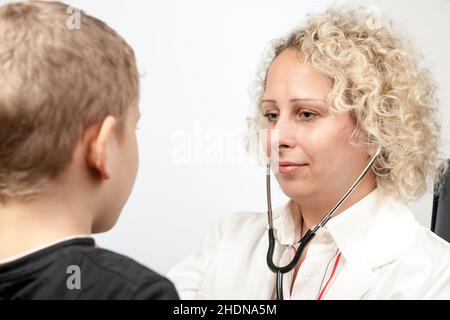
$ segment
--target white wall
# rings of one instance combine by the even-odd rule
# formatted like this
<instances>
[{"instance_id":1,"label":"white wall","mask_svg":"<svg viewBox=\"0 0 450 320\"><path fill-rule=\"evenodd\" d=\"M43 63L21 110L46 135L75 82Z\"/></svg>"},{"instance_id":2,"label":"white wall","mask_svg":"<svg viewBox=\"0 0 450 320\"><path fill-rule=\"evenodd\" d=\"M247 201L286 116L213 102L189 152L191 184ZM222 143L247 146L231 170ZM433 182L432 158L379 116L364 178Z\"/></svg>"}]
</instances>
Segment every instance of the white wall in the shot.
<instances>
[{"instance_id":1,"label":"white wall","mask_svg":"<svg viewBox=\"0 0 450 320\"><path fill-rule=\"evenodd\" d=\"M248 90L255 76L260 57L269 41L284 34L301 22L306 13L321 11L334 2L326 0L318 1L281 0L277 1L200 1L166 0L162 1L72 0L66 3L82 9L106 22L120 33L135 49L142 77L141 88L141 106L142 118L138 132L140 149L140 170L134 190L116 227L106 234L96 236L99 245L128 255L164 274L174 264L199 246L209 225L219 217L234 211L265 211L264 171L245 153L238 136L246 127L245 119L251 107ZM398 27L413 38L426 57L426 62L432 69L439 84L444 135L450 138L450 112L448 107L450 100L450 47L448 43L450 26L450 0L413 1L364 1L339 1L343 3L372 5L393 18ZM432 197L428 194L410 205L420 221L429 227ZM287 199L276 189L273 202L279 206ZM447 141L445 152L450 158L450 145ZM180 149L181 142L192 147L185 150ZM187 134L190 140L179 141L179 137Z\"/></svg>"}]
</instances>

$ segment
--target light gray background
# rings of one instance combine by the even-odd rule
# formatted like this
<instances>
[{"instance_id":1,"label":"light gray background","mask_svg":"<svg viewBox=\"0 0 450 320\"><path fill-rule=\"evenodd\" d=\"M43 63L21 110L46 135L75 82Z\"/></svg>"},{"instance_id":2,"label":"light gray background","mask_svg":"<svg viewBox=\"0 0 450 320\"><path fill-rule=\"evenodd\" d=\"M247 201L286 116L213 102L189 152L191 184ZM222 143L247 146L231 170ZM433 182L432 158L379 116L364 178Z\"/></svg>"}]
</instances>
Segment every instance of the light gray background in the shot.
<instances>
[{"instance_id":1,"label":"light gray background","mask_svg":"<svg viewBox=\"0 0 450 320\"><path fill-rule=\"evenodd\" d=\"M430 67L440 87L439 95L443 124L443 137L450 137L450 64L449 60L450 0L391 1L318 1L282 0L276 1L246 0L208 1L158 0L144 1L96 0L72 1L65 2L82 9L106 22L121 34L134 48L142 76L141 89L141 105L142 118L138 132L140 151L140 169L134 190L116 227L108 233L95 236L99 245L125 254L163 273L199 246L209 225L223 215L236 211L265 211L264 170L246 154L238 135L244 132L252 104L249 95L249 88L255 78L259 60L269 41L286 33L301 22L307 13L322 11L333 4L368 5L393 19L398 29L414 40L425 57L425 64ZM432 197L429 192L410 206L422 224L430 226ZM283 204L287 198L276 188L273 200L276 206ZM444 154L450 157L450 143L444 145ZM180 164L179 154L185 155ZM183 154L182 144L188 147Z\"/></svg>"}]
</instances>

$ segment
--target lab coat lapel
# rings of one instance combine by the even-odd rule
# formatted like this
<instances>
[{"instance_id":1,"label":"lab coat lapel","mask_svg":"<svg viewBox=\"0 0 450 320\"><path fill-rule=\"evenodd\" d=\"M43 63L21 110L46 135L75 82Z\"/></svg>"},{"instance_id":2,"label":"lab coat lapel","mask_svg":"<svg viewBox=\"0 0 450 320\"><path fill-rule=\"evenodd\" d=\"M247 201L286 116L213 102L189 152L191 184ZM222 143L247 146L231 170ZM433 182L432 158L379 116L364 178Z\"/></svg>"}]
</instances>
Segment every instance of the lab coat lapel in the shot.
<instances>
[{"instance_id":1,"label":"lab coat lapel","mask_svg":"<svg viewBox=\"0 0 450 320\"><path fill-rule=\"evenodd\" d=\"M351 259L343 268L335 281L324 295L323 299L332 300L360 299L373 283L375 279L375 275L369 266L363 260L355 259Z\"/></svg>"},{"instance_id":2,"label":"lab coat lapel","mask_svg":"<svg viewBox=\"0 0 450 320\"><path fill-rule=\"evenodd\" d=\"M405 250L411 246L418 229L419 225L407 206L401 202L385 199L382 203L382 209L379 211L365 237L361 242L358 250L353 251L354 255L347 257L345 265L330 288L328 293L325 293L324 299L360 299L367 291L376 278L376 270L385 265L397 259Z\"/></svg>"}]
</instances>

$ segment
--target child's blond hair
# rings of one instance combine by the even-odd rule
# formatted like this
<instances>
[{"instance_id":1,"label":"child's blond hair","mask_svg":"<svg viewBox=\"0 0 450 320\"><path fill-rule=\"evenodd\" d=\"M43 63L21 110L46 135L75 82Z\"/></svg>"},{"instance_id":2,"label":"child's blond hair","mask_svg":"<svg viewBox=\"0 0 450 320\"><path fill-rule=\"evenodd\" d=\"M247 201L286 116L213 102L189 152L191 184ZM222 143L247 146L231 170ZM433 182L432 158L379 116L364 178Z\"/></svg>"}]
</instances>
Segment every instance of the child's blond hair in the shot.
<instances>
[{"instance_id":1,"label":"child's blond hair","mask_svg":"<svg viewBox=\"0 0 450 320\"><path fill-rule=\"evenodd\" d=\"M102 22L82 12L80 13L79 28L71 28L70 19L75 10L61 3L33 1L22 3L13 3L0 7L0 200L12 197L21 197L36 194L46 182L57 176L71 161L74 150L86 127L103 119L108 115L114 115L118 120L119 133L122 130L127 109L137 101L139 93L139 79L133 50L117 33Z\"/></svg>"}]
</instances>

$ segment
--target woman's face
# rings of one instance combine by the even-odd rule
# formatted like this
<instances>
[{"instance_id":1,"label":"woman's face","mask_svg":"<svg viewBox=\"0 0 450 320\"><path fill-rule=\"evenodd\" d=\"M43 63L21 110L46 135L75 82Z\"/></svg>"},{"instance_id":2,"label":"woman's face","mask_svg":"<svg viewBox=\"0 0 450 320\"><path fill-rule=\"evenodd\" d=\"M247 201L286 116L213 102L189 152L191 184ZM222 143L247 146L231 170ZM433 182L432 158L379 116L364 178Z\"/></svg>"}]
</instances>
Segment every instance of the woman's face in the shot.
<instances>
[{"instance_id":1,"label":"woman's face","mask_svg":"<svg viewBox=\"0 0 450 320\"><path fill-rule=\"evenodd\" d=\"M350 136L355 127L355 122L349 112L329 114L326 101L332 87L329 79L311 66L304 63L300 54L295 49L286 49L273 62L268 72L262 106L262 111L266 119L266 129L278 129L279 141L272 140L273 144L278 143L279 153L279 164L272 163L272 168L277 168L276 177L284 193L295 200L319 199L324 196L341 195L350 187L370 160L370 154L361 146L354 146L350 144Z\"/></svg>"}]
</instances>

